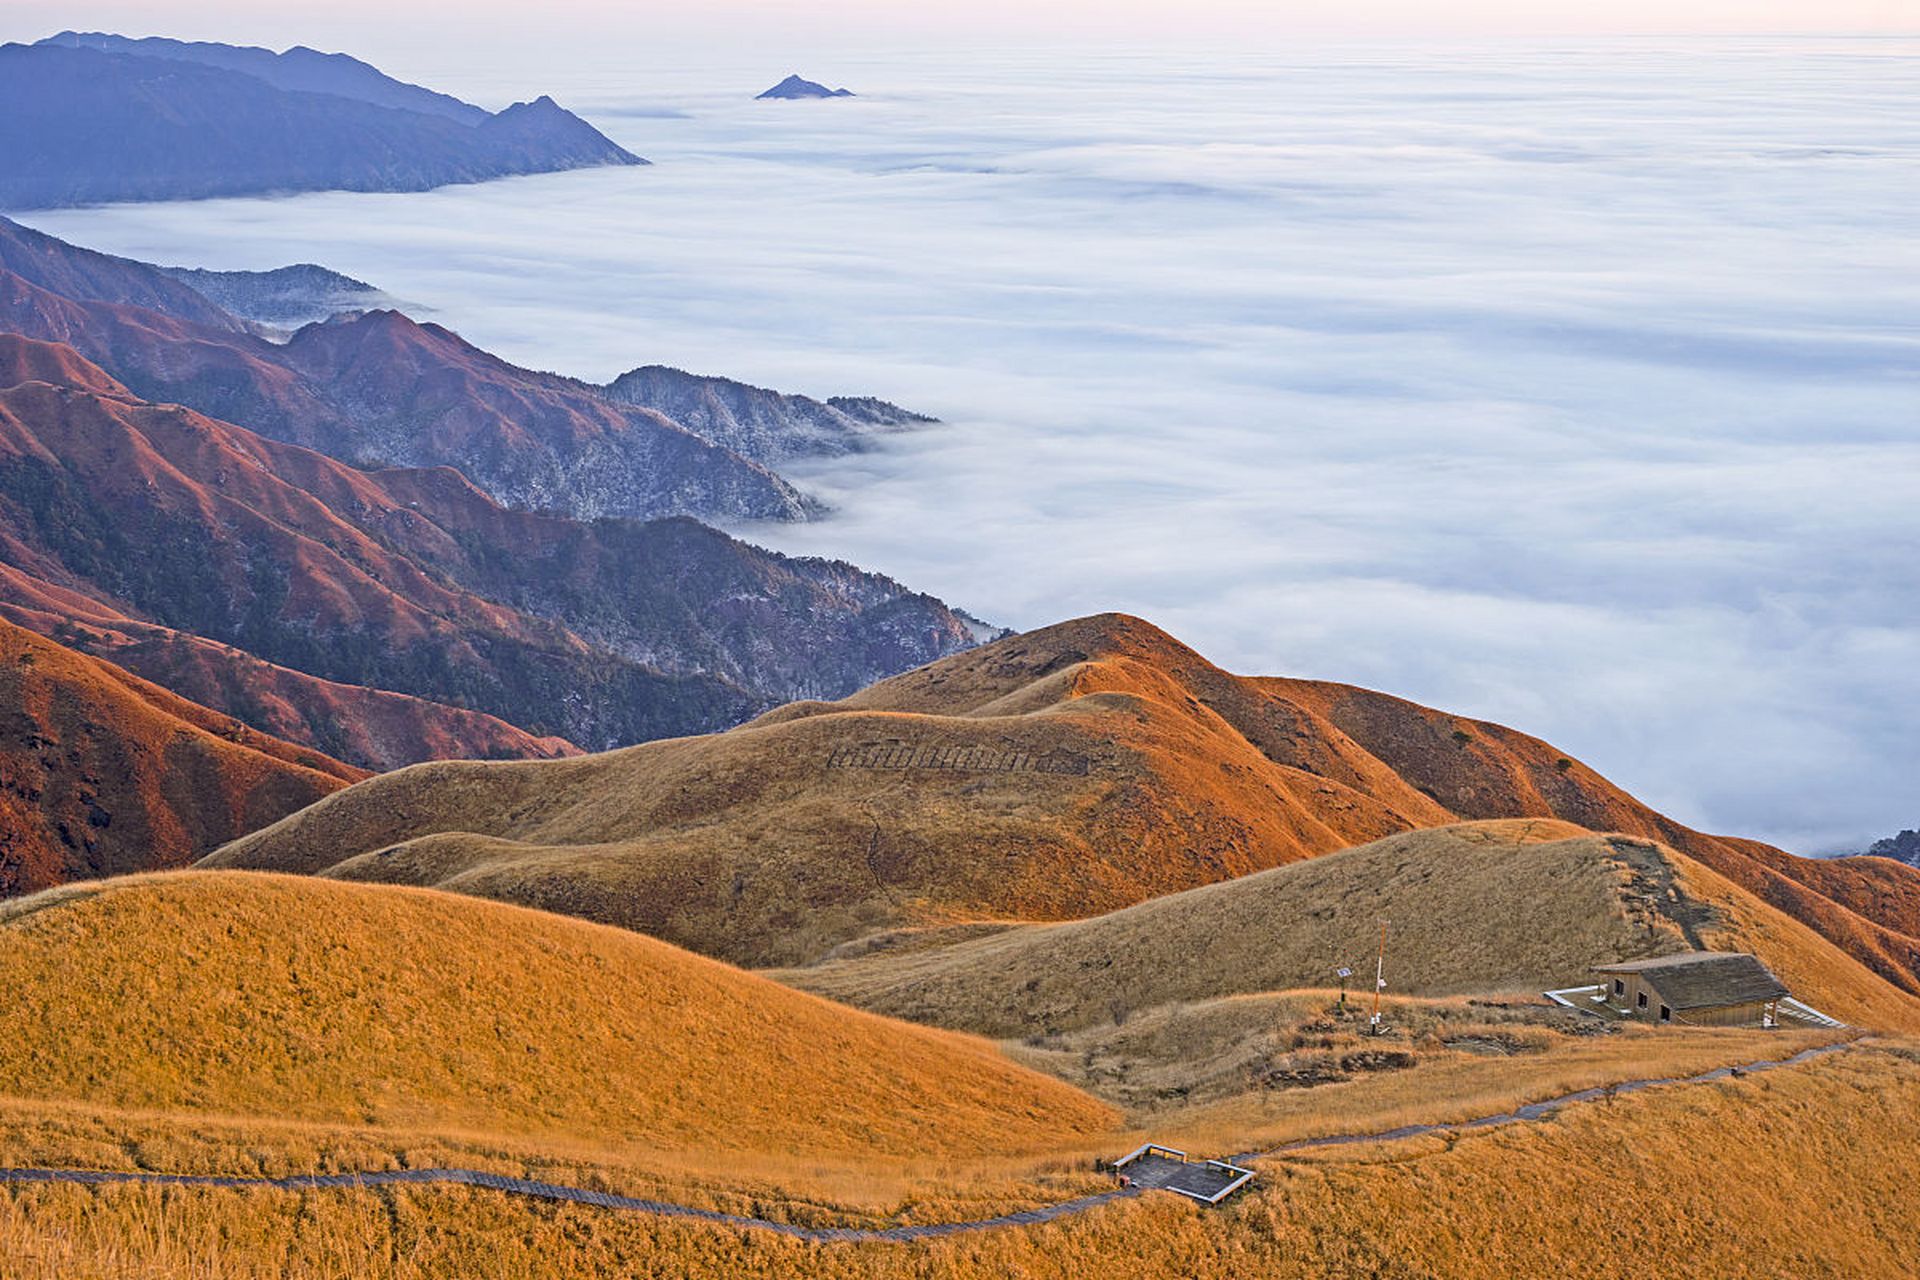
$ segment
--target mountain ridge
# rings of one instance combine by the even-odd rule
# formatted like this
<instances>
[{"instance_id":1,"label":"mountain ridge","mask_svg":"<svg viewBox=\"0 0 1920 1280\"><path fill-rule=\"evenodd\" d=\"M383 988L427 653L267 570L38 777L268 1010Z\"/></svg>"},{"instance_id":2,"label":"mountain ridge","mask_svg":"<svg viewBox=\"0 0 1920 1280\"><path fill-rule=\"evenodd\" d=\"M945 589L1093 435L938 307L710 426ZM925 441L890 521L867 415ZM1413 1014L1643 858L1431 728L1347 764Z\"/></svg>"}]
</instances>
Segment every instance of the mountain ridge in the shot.
<instances>
[{"instance_id":1,"label":"mountain ridge","mask_svg":"<svg viewBox=\"0 0 1920 1280\"><path fill-rule=\"evenodd\" d=\"M0 619L0 898L44 889L70 879L186 865L239 832L293 812L315 799L366 776L365 771L265 735L120 670Z\"/></svg>"},{"instance_id":2,"label":"mountain ridge","mask_svg":"<svg viewBox=\"0 0 1920 1280\"><path fill-rule=\"evenodd\" d=\"M777 84L757 95L756 100L784 100L842 98L850 98L856 95L844 88L830 89L825 85L806 79L796 73L788 76Z\"/></svg>"},{"instance_id":3,"label":"mountain ridge","mask_svg":"<svg viewBox=\"0 0 1920 1280\"><path fill-rule=\"evenodd\" d=\"M597 746L725 725L783 698L860 684L874 673L973 643L968 623L930 598L844 564L775 556L690 521L587 523L500 507L451 469L356 471L318 453L270 440L182 408L144 401L65 350L0 334L0 367L66 378L64 385L28 380L0 390L0 555L25 577L0 577L0 590L35 580L78 593L115 612L229 644L314 676L464 704L540 734ZM149 549L139 557L114 550L133 537Z\"/></svg>"},{"instance_id":4,"label":"mountain ridge","mask_svg":"<svg viewBox=\"0 0 1920 1280\"><path fill-rule=\"evenodd\" d=\"M112 33L67 30L41 40L35 44L194 62L247 74L283 89L329 94L379 105L441 116L473 126L490 117L484 109L454 97L391 78L369 64L342 53L325 53L300 45L277 52L264 48L203 41L183 41L160 37L131 38Z\"/></svg>"},{"instance_id":5,"label":"mountain ridge","mask_svg":"<svg viewBox=\"0 0 1920 1280\"><path fill-rule=\"evenodd\" d=\"M197 291L148 264L86 250L0 217L0 326L38 340L68 344L148 400L180 403L269 437L317 449L358 466L455 466L503 503L561 511L582 517L687 515L736 519L803 519L821 507L765 466L699 437L656 411L611 401L583 381L518 368L437 325L422 325L395 311L377 309L308 326L283 343L267 342Z\"/></svg>"},{"instance_id":6,"label":"mountain ridge","mask_svg":"<svg viewBox=\"0 0 1920 1280\"><path fill-rule=\"evenodd\" d=\"M155 269L191 287L234 317L274 331L288 331L344 313L395 307L393 298L373 286L313 263L299 263L261 271L225 270L162 266Z\"/></svg>"},{"instance_id":7,"label":"mountain ridge","mask_svg":"<svg viewBox=\"0 0 1920 1280\"><path fill-rule=\"evenodd\" d=\"M604 389L610 398L659 411L710 440L758 461L774 463L800 456L841 455L863 450L879 435L936 424L939 420L872 397L832 397L823 402L801 395L779 392L723 377L693 374L669 366L647 365L624 372Z\"/></svg>"},{"instance_id":8,"label":"mountain ridge","mask_svg":"<svg viewBox=\"0 0 1920 1280\"><path fill-rule=\"evenodd\" d=\"M587 915L750 965L801 965L849 941L892 928L962 920L1071 920L1420 828L1487 818L1548 818L1662 841L1814 928L1898 987L1920 992L1920 874L1857 884L1833 869L1749 842L1704 836L1649 810L1587 767L1528 735L1352 687L1228 675L1148 622L1104 614L1002 639L878 683L841 701L789 704L729 733L549 764L437 765L385 775L210 855L207 863L435 885Z\"/></svg>"},{"instance_id":9,"label":"mountain ridge","mask_svg":"<svg viewBox=\"0 0 1920 1280\"><path fill-rule=\"evenodd\" d=\"M183 56L102 50L82 43L0 46L0 207L15 210L117 202L191 199L322 190L417 191L458 183L595 166L646 164L546 97L474 121L332 93L282 87L258 75Z\"/></svg>"}]
</instances>

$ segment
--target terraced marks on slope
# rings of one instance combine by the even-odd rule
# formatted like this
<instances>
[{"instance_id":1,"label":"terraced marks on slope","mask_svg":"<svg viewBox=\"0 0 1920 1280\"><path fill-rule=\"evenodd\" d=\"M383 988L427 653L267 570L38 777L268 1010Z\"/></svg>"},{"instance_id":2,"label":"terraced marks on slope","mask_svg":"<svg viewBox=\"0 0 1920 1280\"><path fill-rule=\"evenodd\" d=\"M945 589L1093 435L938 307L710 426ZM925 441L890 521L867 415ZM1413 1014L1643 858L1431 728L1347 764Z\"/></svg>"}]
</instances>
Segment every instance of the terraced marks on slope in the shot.
<instances>
[{"instance_id":1,"label":"terraced marks on slope","mask_svg":"<svg viewBox=\"0 0 1920 1280\"><path fill-rule=\"evenodd\" d=\"M1203 1211L1168 1197L1129 1198L1058 1222L914 1244L820 1244L680 1220L504 1197L481 1190L395 1187L381 1191L166 1191L156 1188L27 1187L0 1194L0 1245L25 1280L80 1274L114 1277L193 1273L214 1280L270 1275L295 1280L344 1275L402 1280L493 1274L551 1278L699 1274L832 1280L855 1277L1164 1277L1173 1269L1195 1280L1235 1277L1535 1280L1543 1274L1604 1275L1631 1280L1725 1280L1730 1276L1886 1277L1920 1270L1920 1206L1900 1179L1887 1176L1920 1139L1920 1050L1885 1044L1758 1076L1637 1094L1565 1112L1551 1123L1267 1161L1252 1191L1225 1211ZM1620 1201L1660 1203L1661 1213L1620 1213Z\"/></svg>"},{"instance_id":2,"label":"terraced marks on slope","mask_svg":"<svg viewBox=\"0 0 1920 1280\"><path fill-rule=\"evenodd\" d=\"M1090 920L1006 927L978 936L936 930L873 938L820 965L777 973L796 986L894 1016L1001 1037L1052 1035L1115 1023L1158 1006L1330 985L1335 964L1356 969L1355 991L1370 990L1378 921L1389 920L1390 990L1415 997L1538 992L1585 981L1593 964L1693 949L1752 950L1809 1001L1858 1026L1920 1029L1920 1003L1876 977L1819 934L1678 852L1635 837L1595 835L1554 819L1488 821L1407 833L1345 851L1161 898Z\"/></svg>"},{"instance_id":3,"label":"terraced marks on slope","mask_svg":"<svg viewBox=\"0 0 1920 1280\"><path fill-rule=\"evenodd\" d=\"M549 1139L752 1169L760 1159L818 1163L857 1159L882 1172L908 1159L928 1164L963 1156L1024 1159L1112 1131L1117 1114L1078 1091L1011 1064L983 1040L905 1025L829 1003L634 934L476 900L410 890L240 874L187 873L67 887L0 907L0 1077L12 1097L100 1108Z\"/></svg>"},{"instance_id":4,"label":"terraced marks on slope","mask_svg":"<svg viewBox=\"0 0 1920 1280\"><path fill-rule=\"evenodd\" d=\"M568 762L425 766L381 777L217 852L209 864L433 886L515 901L630 927L738 963L757 966L810 964L837 946L906 925L1082 918L1416 829L1486 818L1544 818L1662 841L1814 928L1888 980L1920 991L1920 939L1902 932L1920 895L1920 876L1880 871L1869 885L1771 849L1700 835L1658 815L1544 742L1347 686L1230 676L1140 619L1105 614L1006 639L880 683L839 703L793 703L727 734L665 742Z\"/></svg>"},{"instance_id":5,"label":"terraced marks on slope","mask_svg":"<svg viewBox=\"0 0 1920 1280\"><path fill-rule=\"evenodd\" d=\"M0 620L0 896L29 892L72 879L161 865L182 866L235 836L278 819L366 775L320 753L276 740L123 671Z\"/></svg>"}]
</instances>

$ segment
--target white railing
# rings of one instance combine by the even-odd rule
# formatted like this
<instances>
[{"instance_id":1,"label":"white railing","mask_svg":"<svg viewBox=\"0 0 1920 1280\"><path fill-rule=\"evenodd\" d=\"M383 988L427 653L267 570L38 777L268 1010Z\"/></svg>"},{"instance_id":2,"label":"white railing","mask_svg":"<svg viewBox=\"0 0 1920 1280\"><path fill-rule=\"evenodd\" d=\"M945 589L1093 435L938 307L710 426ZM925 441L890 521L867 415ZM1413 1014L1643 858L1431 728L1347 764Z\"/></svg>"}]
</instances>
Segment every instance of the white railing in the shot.
<instances>
[{"instance_id":1,"label":"white railing","mask_svg":"<svg viewBox=\"0 0 1920 1280\"><path fill-rule=\"evenodd\" d=\"M1114 1162L1113 1168L1117 1170L1138 1159L1151 1154L1159 1154L1184 1163L1191 1162L1186 1152L1161 1145L1149 1143L1143 1145Z\"/></svg>"},{"instance_id":2,"label":"white railing","mask_svg":"<svg viewBox=\"0 0 1920 1280\"><path fill-rule=\"evenodd\" d=\"M1226 1174L1235 1175L1228 1183L1212 1195L1207 1195L1177 1187L1167 1188L1210 1205L1217 1204L1250 1181L1255 1175L1253 1171L1226 1162L1210 1160L1205 1164Z\"/></svg>"},{"instance_id":3,"label":"white railing","mask_svg":"<svg viewBox=\"0 0 1920 1280\"><path fill-rule=\"evenodd\" d=\"M1115 1161L1112 1167L1117 1171L1138 1160L1151 1155L1157 1155L1185 1164L1201 1163L1229 1178L1228 1182L1216 1192L1208 1194L1175 1185L1167 1185L1165 1189L1210 1205L1216 1205L1255 1177L1254 1171L1224 1161L1214 1160L1195 1162L1183 1151L1157 1144L1147 1143Z\"/></svg>"},{"instance_id":4,"label":"white railing","mask_svg":"<svg viewBox=\"0 0 1920 1280\"><path fill-rule=\"evenodd\" d=\"M1781 1014L1827 1028L1840 1029L1845 1028L1845 1024L1791 997L1783 997L1777 1001Z\"/></svg>"}]
</instances>

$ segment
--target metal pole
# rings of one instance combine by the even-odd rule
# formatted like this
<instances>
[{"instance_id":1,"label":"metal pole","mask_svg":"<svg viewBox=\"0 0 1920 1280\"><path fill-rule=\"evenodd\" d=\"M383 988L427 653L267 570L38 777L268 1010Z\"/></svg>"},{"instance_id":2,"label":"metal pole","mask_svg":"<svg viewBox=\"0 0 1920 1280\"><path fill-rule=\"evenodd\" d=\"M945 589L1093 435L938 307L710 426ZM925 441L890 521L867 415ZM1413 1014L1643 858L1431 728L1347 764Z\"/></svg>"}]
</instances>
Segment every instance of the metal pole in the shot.
<instances>
[{"instance_id":1,"label":"metal pole","mask_svg":"<svg viewBox=\"0 0 1920 1280\"><path fill-rule=\"evenodd\" d=\"M1370 1025L1372 1034L1377 1035L1381 1033L1381 994L1385 986L1384 975L1384 949L1388 922L1382 919L1380 923L1379 945L1376 968L1376 981Z\"/></svg>"}]
</instances>

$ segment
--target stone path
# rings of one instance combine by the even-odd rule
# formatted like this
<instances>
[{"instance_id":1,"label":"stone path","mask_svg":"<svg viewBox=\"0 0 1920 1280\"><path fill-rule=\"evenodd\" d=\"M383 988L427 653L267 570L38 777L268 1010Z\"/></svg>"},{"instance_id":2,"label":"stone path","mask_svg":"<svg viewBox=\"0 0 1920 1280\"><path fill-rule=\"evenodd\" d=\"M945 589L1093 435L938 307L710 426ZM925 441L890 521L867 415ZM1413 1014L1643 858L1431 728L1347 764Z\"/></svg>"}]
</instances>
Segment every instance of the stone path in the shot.
<instances>
[{"instance_id":1,"label":"stone path","mask_svg":"<svg viewBox=\"0 0 1920 1280\"><path fill-rule=\"evenodd\" d=\"M458 1169L420 1169L273 1178L31 1168L0 1168L0 1182L96 1185L127 1184L204 1188L311 1190L333 1188L368 1188L396 1185L465 1185L529 1197L770 1232L820 1243L907 1242L990 1229L1040 1223L1086 1212L1102 1205L1144 1194L1143 1187L1123 1188L1018 1212L970 1221L877 1228L821 1228L804 1226L472 1170ZM1566 1106L1605 1098L1610 1090L1593 1087L1498 1114L1455 1124L1411 1125L1382 1132L1324 1136L1231 1157L1235 1163L1326 1148L1392 1141L1413 1137L1473 1131L1518 1122L1537 1121ZM1661 1086L1701 1083L1795 1065L1851 1047L1849 1041L1806 1049L1785 1059L1720 1068L1693 1076L1638 1079L1613 1085L1615 1096Z\"/></svg>"}]
</instances>

